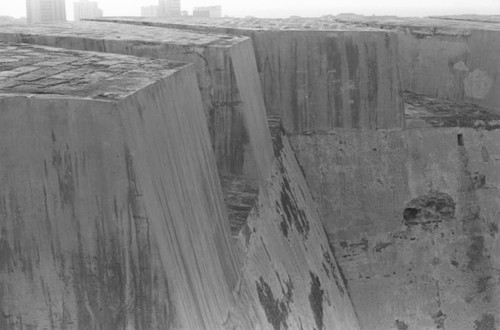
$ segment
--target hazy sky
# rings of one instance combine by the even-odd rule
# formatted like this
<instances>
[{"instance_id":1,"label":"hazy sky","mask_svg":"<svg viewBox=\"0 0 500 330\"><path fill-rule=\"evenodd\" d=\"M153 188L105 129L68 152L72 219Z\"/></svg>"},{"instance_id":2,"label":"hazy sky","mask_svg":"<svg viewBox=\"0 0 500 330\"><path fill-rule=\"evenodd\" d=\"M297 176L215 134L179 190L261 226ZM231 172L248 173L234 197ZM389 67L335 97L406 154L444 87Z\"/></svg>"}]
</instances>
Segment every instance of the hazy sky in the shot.
<instances>
[{"instance_id":1,"label":"hazy sky","mask_svg":"<svg viewBox=\"0 0 500 330\"><path fill-rule=\"evenodd\" d=\"M287 17L292 15L307 16L317 16L350 12L367 15L377 15L422 16L446 14L454 14L471 13L475 14L500 15L500 0L377 0L344 0L340 1L310 0L181 0L182 9L191 12L194 6L222 5L223 15L238 16L281 17ZM140 7L153 4L157 4L157 0L97 0L105 16L123 16L140 15ZM0 15L19 17L25 16L25 0L0 0ZM68 19L72 19L73 4L74 0L66 0Z\"/></svg>"}]
</instances>

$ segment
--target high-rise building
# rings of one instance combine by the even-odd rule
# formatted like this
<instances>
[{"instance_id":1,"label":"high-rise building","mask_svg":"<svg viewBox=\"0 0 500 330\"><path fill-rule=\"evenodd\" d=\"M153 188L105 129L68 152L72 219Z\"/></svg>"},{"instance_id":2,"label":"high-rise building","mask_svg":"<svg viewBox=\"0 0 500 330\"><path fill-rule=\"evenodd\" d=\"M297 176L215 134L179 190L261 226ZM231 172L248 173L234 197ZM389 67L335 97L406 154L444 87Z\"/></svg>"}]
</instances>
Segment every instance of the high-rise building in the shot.
<instances>
[{"instance_id":1,"label":"high-rise building","mask_svg":"<svg viewBox=\"0 0 500 330\"><path fill-rule=\"evenodd\" d=\"M103 12L102 10L98 8L98 3L94 1L82 0L78 1L80 2L75 2L74 5L74 20L77 21L83 19L88 19L101 17L103 16Z\"/></svg>"},{"instance_id":2,"label":"high-rise building","mask_svg":"<svg viewBox=\"0 0 500 330\"><path fill-rule=\"evenodd\" d=\"M159 0L159 16L166 17L176 16L180 16L181 12L181 9L180 0Z\"/></svg>"},{"instance_id":3,"label":"high-rise building","mask_svg":"<svg viewBox=\"0 0 500 330\"><path fill-rule=\"evenodd\" d=\"M51 23L62 22L66 21L66 15L65 0L26 0L27 16L27 22L31 24L38 23Z\"/></svg>"},{"instance_id":4,"label":"high-rise building","mask_svg":"<svg viewBox=\"0 0 500 330\"><path fill-rule=\"evenodd\" d=\"M214 17L214 18L223 16L222 15L222 13L221 6L207 6L203 7L195 7L193 10L193 16L196 17Z\"/></svg>"},{"instance_id":5,"label":"high-rise building","mask_svg":"<svg viewBox=\"0 0 500 330\"><path fill-rule=\"evenodd\" d=\"M145 6L141 7L141 16L146 17L154 17L159 16L159 6L155 5L150 5L152 6Z\"/></svg>"}]
</instances>

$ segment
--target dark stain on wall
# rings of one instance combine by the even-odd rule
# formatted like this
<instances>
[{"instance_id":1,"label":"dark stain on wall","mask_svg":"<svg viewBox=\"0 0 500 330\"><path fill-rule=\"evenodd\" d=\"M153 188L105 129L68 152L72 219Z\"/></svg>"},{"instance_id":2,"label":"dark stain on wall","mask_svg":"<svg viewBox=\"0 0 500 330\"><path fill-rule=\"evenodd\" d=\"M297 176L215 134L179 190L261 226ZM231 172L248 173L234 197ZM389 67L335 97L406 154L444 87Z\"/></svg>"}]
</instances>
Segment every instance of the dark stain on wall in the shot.
<instances>
[{"instance_id":1,"label":"dark stain on wall","mask_svg":"<svg viewBox=\"0 0 500 330\"><path fill-rule=\"evenodd\" d=\"M369 109L367 109L369 112L369 123L377 123L377 116L376 112L378 101L378 70L377 47L375 44L369 45L365 43L365 49L366 55L368 59L368 103Z\"/></svg>"},{"instance_id":2,"label":"dark stain on wall","mask_svg":"<svg viewBox=\"0 0 500 330\"><path fill-rule=\"evenodd\" d=\"M282 137L283 133L284 135L284 130L280 123L278 128L273 131L276 131L272 135L273 148L275 156L275 157L279 158L284 147Z\"/></svg>"},{"instance_id":3,"label":"dark stain on wall","mask_svg":"<svg viewBox=\"0 0 500 330\"><path fill-rule=\"evenodd\" d=\"M310 227L304 210L299 207L296 198L293 193L289 181L288 176L283 166L281 172L283 176L281 185L280 200L276 203L277 211L281 214L282 220L280 223L280 227L285 237L288 237L289 231L293 226L305 239L307 239Z\"/></svg>"},{"instance_id":4,"label":"dark stain on wall","mask_svg":"<svg viewBox=\"0 0 500 330\"><path fill-rule=\"evenodd\" d=\"M474 323L474 330L495 330L496 328L494 315L490 314L483 314L482 318L480 320L476 320Z\"/></svg>"},{"instance_id":5,"label":"dark stain on wall","mask_svg":"<svg viewBox=\"0 0 500 330\"><path fill-rule=\"evenodd\" d=\"M432 318L436 326L436 329L445 329L445 320L447 317L440 309L438 312L432 315Z\"/></svg>"},{"instance_id":6,"label":"dark stain on wall","mask_svg":"<svg viewBox=\"0 0 500 330\"><path fill-rule=\"evenodd\" d=\"M14 264L14 260L12 250L9 244L7 236L7 230L3 227L1 231L0 242L0 272L3 273L8 273L13 272Z\"/></svg>"},{"instance_id":7,"label":"dark stain on wall","mask_svg":"<svg viewBox=\"0 0 500 330\"><path fill-rule=\"evenodd\" d=\"M476 172L471 175L471 177L473 188L474 189L478 189L483 188L486 184L486 179L485 175Z\"/></svg>"},{"instance_id":8,"label":"dark stain on wall","mask_svg":"<svg viewBox=\"0 0 500 330\"><path fill-rule=\"evenodd\" d=\"M347 63L349 75L349 79L354 82L354 86L351 87L350 94L350 105L352 120L352 127L356 128L360 127L360 117L361 107L360 92L359 61L359 51L358 46L354 44L352 40L346 40L346 53Z\"/></svg>"},{"instance_id":9,"label":"dark stain on wall","mask_svg":"<svg viewBox=\"0 0 500 330\"><path fill-rule=\"evenodd\" d=\"M9 315L5 312L3 305L3 301L5 298L5 291L4 286L1 282L0 285L0 297L2 297L2 300L0 300L0 329L14 329L12 322L8 319L10 319Z\"/></svg>"},{"instance_id":10,"label":"dark stain on wall","mask_svg":"<svg viewBox=\"0 0 500 330\"><path fill-rule=\"evenodd\" d=\"M390 242L380 242L376 244L374 248L375 252L380 252L386 248L392 245L394 243Z\"/></svg>"},{"instance_id":11,"label":"dark stain on wall","mask_svg":"<svg viewBox=\"0 0 500 330\"><path fill-rule=\"evenodd\" d=\"M327 58L328 82L328 103L329 107L328 116L331 127L343 127L343 112L342 114L343 107L342 84L342 59L337 42L334 37L327 43L327 50L326 54Z\"/></svg>"},{"instance_id":12,"label":"dark stain on wall","mask_svg":"<svg viewBox=\"0 0 500 330\"><path fill-rule=\"evenodd\" d=\"M495 237L497 233L498 235L499 229L498 224L494 222L490 222L489 224L488 222L488 233L489 233L491 237Z\"/></svg>"},{"instance_id":13,"label":"dark stain on wall","mask_svg":"<svg viewBox=\"0 0 500 330\"><path fill-rule=\"evenodd\" d=\"M280 223L280 228L282 232L285 237L289 237L288 236L289 227L287 222L285 218L283 217L282 216L282 221ZM279 207L279 205L277 202L277 207Z\"/></svg>"},{"instance_id":14,"label":"dark stain on wall","mask_svg":"<svg viewBox=\"0 0 500 330\"><path fill-rule=\"evenodd\" d=\"M396 320L395 323L396 329L399 330L408 330L409 328L409 327L405 322L400 320Z\"/></svg>"},{"instance_id":15,"label":"dark stain on wall","mask_svg":"<svg viewBox=\"0 0 500 330\"><path fill-rule=\"evenodd\" d=\"M342 249L347 250L352 253L348 255L344 255L344 257L348 256L352 256L354 254L358 254L360 253L359 248L363 251L367 252L369 247L369 242L366 237L364 237L358 242L349 243L346 241L342 241L339 243Z\"/></svg>"},{"instance_id":16,"label":"dark stain on wall","mask_svg":"<svg viewBox=\"0 0 500 330\"><path fill-rule=\"evenodd\" d=\"M260 302L265 312L268 322L272 325L274 330L279 330L283 328L288 330L288 325L286 322L288 317L289 309L285 302L274 298L272 291L270 287L265 281L261 275L259 280L256 284L258 294Z\"/></svg>"},{"instance_id":17,"label":"dark stain on wall","mask_svg":"<svg viewBox=\"0 0 500 330\"><path fill-rule=\"evenodd\" d=\"M477 293L480 294L484 293L488 290L489 286L490 286L489 281L491 278L491 276L486 276L479 278L476 282L477 289Z\"/></svg>"},{"instance_id":18,"label":"dark stain on wall","mask_svg":"<svg viewBox=\"0 0 500 330\"><path fill-rule=\"evenodd\" d=\"M65 150L62 152L54 148L52 158L52 164L57 172L59 188L60 195L63 206L67 205L74 209L75 193L75 183L73 175L73 166L72 157L67 144Z\"/></svg>"},{"instance_id":19,"label":"dark stain on wall","mask_svg":"<svg viewBox=\"0 0 500 330\"><path fill-rule=\"evenodd\" d=\"M472 271L485 259L484 252L485 248L484 243L484 237L480 236L476 236L472 238L471 239L472 242L468 249L466 254L468 258L468 261L467 268Z\"/></svg>"},{"instance_id":20,"label":"dark stain on wall","mask_svg":"<svg viewBox=\"0 0 500 330\"><path fill-rule=\"evenodd\" d=\"M311 281L311 290L309 295L309 299L311 307L315 320L316 325L318 330L322 330L324 326L323 323L323 298L324 292L321 288L321 284L318 276L310 271Z\"/></svg>"},{"instance_id":21,"label":"dark stain on wall","mask_svg":"<svg viewBox=\"0 0 500 330\"><path fill-rule=\"evenodd\" d=\"M298 90L299 88L299 83L297 75L298 69L297 71L298 58L299 60L297 43L296 39L290 47L291 61L292 67L290 68L291 72L291 77L290 81L293 91L291 94L291 98L290 103L291 107L290 111L293 129L298 132L300 123L299 121L300 115L299 110L299 103L300 103Z\"/></svg>"},{"instance_id":22,"label":"dark stain on wall","mask_svg":"<svg viewBox=\"0 0 500 330\"><path fill-rule=\"evenodd\" d=\"M328 251L324 251L323 255L325 260L329 266L329 269L323 262L323 267L326 273L329 278L333 277L334 280L342 296L346 295L345 294L344 288L337 275L337 268L344 284L346 284L347 283L344 277L340 268L341 267L335 267L335 265L333 261L333 259Z\"/></svg>"}]
</instances>

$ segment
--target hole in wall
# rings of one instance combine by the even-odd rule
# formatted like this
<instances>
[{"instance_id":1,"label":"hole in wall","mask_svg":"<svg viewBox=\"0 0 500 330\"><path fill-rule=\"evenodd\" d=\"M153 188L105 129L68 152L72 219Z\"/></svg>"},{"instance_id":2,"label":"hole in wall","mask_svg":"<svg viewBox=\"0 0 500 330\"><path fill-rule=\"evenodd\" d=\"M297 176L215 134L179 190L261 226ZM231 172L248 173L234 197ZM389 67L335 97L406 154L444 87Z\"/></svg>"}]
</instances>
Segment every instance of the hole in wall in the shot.
<instances>
[{"instance_id":1,"label":"hole in wall","mask_svg":"<svg viewBox=\"0 0 500 330\"><path fill-rule=\"evenodd\" d=\"M457 135L457 140L458 146L464 146L464 142L463 133L462 135L461 133Z\"/></svg>"},{"instance_id":2,"label":"hole in wall","mask_svg":"<svg viewBox=\"0 0 500 330\"><path fill-rule=\"evenodd\" d=\"M456 205L452 197L445 193L433 190L431 190L426 194L418 197L408 202L403 212L404 223L407 225L413 225L435 223L445 220L450 220L454 218Z\"/></svg>"},{"instance_id":3,"label":"hole in wall","mask_svg":"<svg viewBox=\"0 0 500 330\"><path fill-rule=\"evenodd\" d=\"M404 209L403 218L404 216L405 221L410 221L415 220L418 216L419 212L420 211L416 208L409 207Z\"/></svg>"}]
</instances>

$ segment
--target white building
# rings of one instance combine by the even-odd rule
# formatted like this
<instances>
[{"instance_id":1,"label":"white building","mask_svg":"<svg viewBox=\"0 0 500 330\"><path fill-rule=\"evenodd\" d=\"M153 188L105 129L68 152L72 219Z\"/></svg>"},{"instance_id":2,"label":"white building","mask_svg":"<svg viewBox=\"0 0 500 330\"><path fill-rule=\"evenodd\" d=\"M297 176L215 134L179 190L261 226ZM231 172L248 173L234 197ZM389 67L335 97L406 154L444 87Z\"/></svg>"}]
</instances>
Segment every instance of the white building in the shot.
<instances>
[{"instance_id":1,"label":"white building","mask_svg":"<svg viewBox=\"0 0 500 330\"><path fill-rule=\"evenodd\" d=\"M38 23L49 23L66 22L66 15L65 0L26 0L27 16L27 22L31 24Z\"/></svg>"},{"instance_id":2,"label":"white building","mask_svg":"<svg viewBox=\"0 0 500 330\"><path fill-rule=\"evenodd\" d=\"M74 20L77 21L83 19L87 19L103 17L103 12L102 10L98 8L98 3L94 1L82 0L78 1L80 2L75 2L74 5Z\"/></svg>"},{"instance_id":3,"label":"white building","mask_svg":"<svg viewBox=\"0 0 500 330\"><path fill-rule=\"evenodd\" d=\"M159 0L159 10L158 14L163 17L180 16L181 14L181 9L180 0Z\"/></svg>"}]
</instances>

